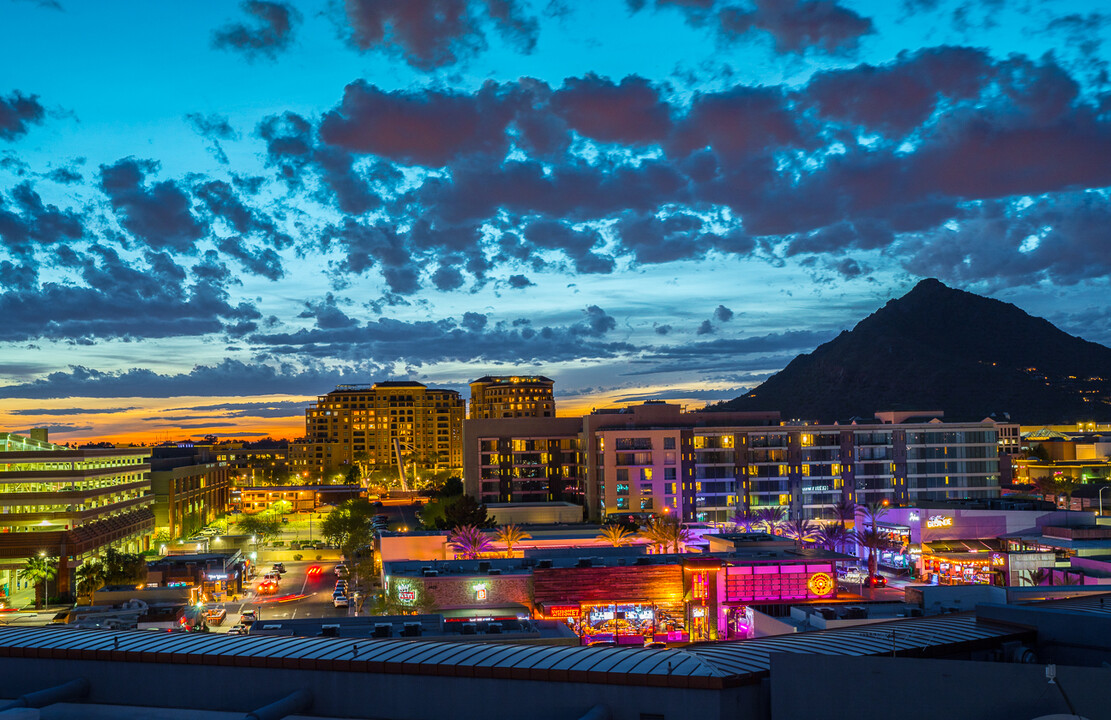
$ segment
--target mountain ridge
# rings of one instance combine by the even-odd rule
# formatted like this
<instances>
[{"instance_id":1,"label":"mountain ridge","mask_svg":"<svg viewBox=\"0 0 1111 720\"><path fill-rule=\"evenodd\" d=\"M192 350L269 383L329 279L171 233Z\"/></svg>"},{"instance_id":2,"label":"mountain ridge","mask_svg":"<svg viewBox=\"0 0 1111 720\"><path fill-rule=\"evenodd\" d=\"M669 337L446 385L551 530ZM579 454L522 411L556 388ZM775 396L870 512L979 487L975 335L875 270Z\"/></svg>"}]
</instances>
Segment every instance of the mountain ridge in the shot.
<instances>
[{"instance_id":1,"label":"mountain ridge","mask_svg":"<svg viewBox=\"0 0 1111 720\"><path fill-rule=\"evenodd\" d=\"M943 410L947 419L978 420L995 413L1006 413L1022 424L1055 424L1089 420L1111 420L1111 348L1067 334L1045 319L1033 316L1012 304L949 287L934 278L922 280L907 294L891 301L812 352L796 356L785 368L745 395L710 407L708 411L745 410L780 410L784 418L829 421L872 416L879 410Z\"/></svg>"}]
</instances>

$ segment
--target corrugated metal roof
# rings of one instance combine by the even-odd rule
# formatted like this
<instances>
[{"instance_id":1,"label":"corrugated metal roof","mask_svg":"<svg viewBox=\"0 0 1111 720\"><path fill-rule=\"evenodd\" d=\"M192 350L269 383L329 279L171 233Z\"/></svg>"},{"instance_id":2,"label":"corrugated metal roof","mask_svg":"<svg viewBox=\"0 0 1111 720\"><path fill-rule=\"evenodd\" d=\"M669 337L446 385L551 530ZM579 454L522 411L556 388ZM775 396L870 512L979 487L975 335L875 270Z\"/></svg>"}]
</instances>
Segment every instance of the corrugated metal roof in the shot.
<instances>
[{"instance_id":1,"label":"corrugated metal roof","mask_svg":"<svg viewBox=\"0 0 1111 720\"><path fill-rule=\"evenodd\" d=\"M184 634L138 631L79 630L47 627L23 628L0 628L0 657L19 657L194 664L228 666L458 676L714 688L743 683L769 670L769 655L779 652L861 656L891 653L892 642L898 652L917 652L937 647L1023 635L1029 631L1015 627L978 622L972 615L951 615L933 618L909 619L852 628L693 646L685 649L619 648L353 638L308 638L269 636L243 637L218 634ZM1096 612L1098 599L1089 603Z\"/></svg>"}]
</instances>

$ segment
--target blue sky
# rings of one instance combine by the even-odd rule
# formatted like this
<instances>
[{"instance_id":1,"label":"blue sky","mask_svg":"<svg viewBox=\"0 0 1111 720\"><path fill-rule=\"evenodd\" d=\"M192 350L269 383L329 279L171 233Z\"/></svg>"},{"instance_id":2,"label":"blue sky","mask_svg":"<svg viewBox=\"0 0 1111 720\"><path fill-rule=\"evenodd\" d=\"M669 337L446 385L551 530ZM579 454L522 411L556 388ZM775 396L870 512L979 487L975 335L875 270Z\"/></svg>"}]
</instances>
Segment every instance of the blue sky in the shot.
<instances>
[{"instance_id":1,"label":"blue sky","mask_svg":"<svg viewBox=\"0 0 1111 720\"><path fill-rule=\"evenodd\" d=\"M405 378L461 389L472 377L524 368L554 377L563 411L664 396L692 405L735 396L927 277L1016 304L1084 338L1111 344L1107 304L1111 113L1107 61L1111 19L1098 2L771 0L352 0L341 2L150 3L0 0L0 307L8 321L0 337L0 418L11 431L48 424L57 438L297 435L304 400L339 383Z\"/></svg>"}]
</instances>

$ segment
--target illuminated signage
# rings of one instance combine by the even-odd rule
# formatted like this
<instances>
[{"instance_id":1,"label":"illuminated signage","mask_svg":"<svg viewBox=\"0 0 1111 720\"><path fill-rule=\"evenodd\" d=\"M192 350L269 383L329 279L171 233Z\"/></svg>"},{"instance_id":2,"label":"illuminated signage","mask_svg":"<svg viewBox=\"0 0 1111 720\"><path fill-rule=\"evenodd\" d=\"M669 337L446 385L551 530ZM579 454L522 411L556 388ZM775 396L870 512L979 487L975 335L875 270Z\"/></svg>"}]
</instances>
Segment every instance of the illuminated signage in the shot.
<instances>
[{"instance_id":1,"label":"illuminated signage","mask_svg":"<svg viewBox=\"0 0 1111 720\"><path fill-rule=\"evenodd\" d=\"M406 603L411 603L415 602L416 598L416 593L412 590L398 590L398 596L400 601Z\"/></svg>"},{"instance_id":2,"label":"illuminated signage","mask_svg":"<svg viewBox=\"0 0 1111 720\"><path fill-rule=\"evenodd\" d=\"M920 519L920 515L916 512L911 512L909 515L909 521L912 522L918 522Z\"/></svg>"},{"instance_id":3,"label":"illuminated signage","mask_svg":"<svg viewBox=\"0 0 1111 720\"><path fill-rule=\"evenodd\" d=\"M816 573L808 579L807 586L810 592L815 595L822 596L826 595L832 592L834 588L834 582L831 576L826 573Z\"/></svg>"},{"instance_id":4,"label":"illuminated signage","mask_svg":"<svg viewBox=\"0 0 1111 720\"><path fill-rule=\"evenodd\" d=\"M484 583L474 586L476 601L487 601L487 589Z\"/></svg>"},{"instance_id":5,"label":"illuminated signage","mask_svg":"<svg viewBox=\"0 0 1111 720\"><path fill-rule=\"evenodd\" d=\"M547 617L558 619L577 619L582 616L579 606L554 606L548 609Z\"/></svg>"},{"instance_id":6,"label":"illuminated signage","mask_svg":"<svg viewBox=\"0 0 1111 720\"><path fill-rule=\"evenodd\" d=\"M1006 558L1001 554L997 553L993 553L991 556L991 564L994 566L1005 566L1006 562Z\"/></svg>"},{"instance_id":7,"label":"illuminated signage","mask_svg":"<svg viewBox=\"0 0 1111 720\"><path fill-rule=\"evenodd\" d=\"M952 527L954 518L947 516L934 515L929 517L926 524L927 528L933 528Z\"/></svg>"}]
</instances>

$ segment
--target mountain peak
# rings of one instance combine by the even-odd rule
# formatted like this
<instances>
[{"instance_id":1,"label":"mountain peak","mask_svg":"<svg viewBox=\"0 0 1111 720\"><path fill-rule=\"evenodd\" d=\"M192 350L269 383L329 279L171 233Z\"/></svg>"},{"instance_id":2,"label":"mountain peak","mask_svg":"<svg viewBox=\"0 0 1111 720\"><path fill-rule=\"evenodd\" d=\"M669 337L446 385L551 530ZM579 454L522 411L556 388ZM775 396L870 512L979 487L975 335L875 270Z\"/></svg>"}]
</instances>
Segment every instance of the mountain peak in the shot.
<instances>
[{"instance_id":1,"label":"mountain peak","mask_svg":"<svg viewBox=\"0 0 1111 720\"><path fill-rule=\"evenodd\" d=\"M926 407L944 409L947 419L978 420L1001 408L1022 423L1037 424L1111 419L1111 349L1066 334L1044 319L1032 317L1014 305L949 287L935 278L923 279L908 293L891 301L812 353L798 356L788 366L748 394L712 408L722 410L780 410L785 417L830 421L872 416L876 411L896 407Z\"/></svg>"}]
</instances>

